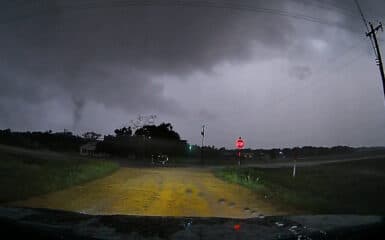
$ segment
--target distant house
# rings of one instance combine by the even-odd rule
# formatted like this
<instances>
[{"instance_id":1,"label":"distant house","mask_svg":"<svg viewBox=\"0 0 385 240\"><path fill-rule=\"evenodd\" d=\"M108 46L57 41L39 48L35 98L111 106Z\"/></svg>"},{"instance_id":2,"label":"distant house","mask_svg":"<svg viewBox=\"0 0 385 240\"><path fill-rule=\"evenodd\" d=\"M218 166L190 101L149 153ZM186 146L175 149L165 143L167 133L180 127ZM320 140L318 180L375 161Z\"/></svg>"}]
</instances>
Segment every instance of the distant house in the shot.
<instances>
[{"instance_id":1,"label":"distant house","mask_svg":"<svg viewBox=\"0 0 385 240\"><path fill-rule=\"evenodd\" d=\"M80 147L80 155L85 156L94 156L96 152L96 146L97 142L89 142L85 144Z\"/></svg>"}]
</instances>

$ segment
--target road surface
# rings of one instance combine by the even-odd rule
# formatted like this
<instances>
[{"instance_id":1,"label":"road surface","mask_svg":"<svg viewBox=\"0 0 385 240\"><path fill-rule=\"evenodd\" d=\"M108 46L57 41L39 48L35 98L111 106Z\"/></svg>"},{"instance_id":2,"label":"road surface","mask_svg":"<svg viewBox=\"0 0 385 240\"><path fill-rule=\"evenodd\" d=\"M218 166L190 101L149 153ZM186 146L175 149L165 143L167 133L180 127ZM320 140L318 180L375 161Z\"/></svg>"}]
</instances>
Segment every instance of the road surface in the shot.
<instances>
[{"instance_id":1,"label":"road surface","mask_svg":"<svg viewBox=\"0 0 385 240\"><path fill-rule=\"evenodd\" d=\"M60 191L18 202L12 203L11 206L20 206L40 208L48 208L73 211L91 214L120 214L162 216L190 216L213 217L232 217L236 218L255 217L261 215L281 215L286 213L275 208L266 198L255 193L248 189L238 185L225 182L215 177L210 170L198 168L127 168L123 167L110 176Z\"/></svg>"}]
</instances>

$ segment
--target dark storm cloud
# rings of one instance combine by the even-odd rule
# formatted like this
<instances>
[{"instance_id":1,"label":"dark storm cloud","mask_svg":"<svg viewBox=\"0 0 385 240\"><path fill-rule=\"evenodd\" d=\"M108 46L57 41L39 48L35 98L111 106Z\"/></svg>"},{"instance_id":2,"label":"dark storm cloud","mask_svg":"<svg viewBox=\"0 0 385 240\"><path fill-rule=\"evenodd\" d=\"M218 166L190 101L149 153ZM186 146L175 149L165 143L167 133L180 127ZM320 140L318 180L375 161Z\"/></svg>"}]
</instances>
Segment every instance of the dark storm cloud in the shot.
<instances>
[{"instance_id":1,"label":"dark storm cloud","mask_svg":"<svg viewBox=\"0 0 385 240\"><path fill-rule=\"evenodd\" d=\"M311 90L309 86L296 86L306 82L312 86L321 73L319 66L344 55L347 47L356 44L354 39L360 36L365 40L365 30L353 1L315 1L293 0L256 1L248 0L239 1L215 0L198 1L174 0L144 1L122 0L48 0L44 1L1 1L0 6L0 115L0 127L28 128L76 128L83 131L89 127L96 131L103 131L128 121L130 117L141 113L158 114L166 121L173 121L189 139L199 135L200 123L211 120L213 144L226 145L226 140L241 133L252 134L252 129L261 133L253 135L255 143L261 143L257 136L266 136L265 145L294 144L305 139L305 143L309 143L309 129L313 129L312 123L319 126L332 126L329 131L341 133L341 139L353 139L345 131L337 132L338 124L329 124L335 121L327 116L337 116L343 107L335 108L333 100L337 99L341 91L338 87L334 95L324 99L330 100L321 117L309 104L317 100L311 95L294 104L301 110L291 109L286 104L283 112L271 104L272 99L285 97L289 94L300 97ZM360 1L369 21L383 15L385 2L374 1ZM298 130L296 143L290 133L297 129L298 116L310 116L300 123L305 133ZM313 134L321 145L328 140L323 128L319 134ZM282 114L287 110L290 114L284 118L274 117L275 112ZM343 88L343 96L359 90ZM351 119L357 119L356 113L352 111ZM257 112L258 107L262 108L263 114ZM278 136L282 136L281 142L277 141ZM362 126L355 122L351 126ZM334 80L333 76L325 78Z\"/></svg>"},{"instance_id":2,"label":"dark storm cloud","mask_svg":"<svg viewBox=\"0 0 385 240\"><path fill-rule=\"evenodd\" d=\"M267 48L283 48L290 42L291 26L287 21L283 22L275 16L250 14L233 10L217 8L175 5L178 1L167 1L170 5L152 5L141 6L140 1L39 1L33 3L10 2L1 9L0 28L3 36L0 40L1 56L1 69L0 78L5 87L0 90L0 95L23 99L29 102L42 102L55 98L55 94L66 95L72 99L74 104L74 123L81 118L82 105L87 101L96 101L111 107L123 108L130 112L152 111L159 112L180 112L178 104L162 95L162 83L153 81L153 76L164 74L178 75L182 76L195 71L210 71L212 67L222 61L245 61L251 57L250 47L254 44L260 44ZM282 2L253 1L253 6L282 8ZM148 3L164 3L165 1L148 1ZM268 57L261 54L260 59ZM195 1L184 1L190 3Z\"/></svg>"},{"instance_id":3,"label":"dark storm cloud","mask_svg":"<svg viewBox=\"0 0 385 240\"><path fill-rule=\"evenodd\" d=\"M310 77L312 73L311 68L307 66L293 66L289 71L289 75L296 78L297 79L301 80L305 80L305 79Z\"/></svg>"}]
</instances>

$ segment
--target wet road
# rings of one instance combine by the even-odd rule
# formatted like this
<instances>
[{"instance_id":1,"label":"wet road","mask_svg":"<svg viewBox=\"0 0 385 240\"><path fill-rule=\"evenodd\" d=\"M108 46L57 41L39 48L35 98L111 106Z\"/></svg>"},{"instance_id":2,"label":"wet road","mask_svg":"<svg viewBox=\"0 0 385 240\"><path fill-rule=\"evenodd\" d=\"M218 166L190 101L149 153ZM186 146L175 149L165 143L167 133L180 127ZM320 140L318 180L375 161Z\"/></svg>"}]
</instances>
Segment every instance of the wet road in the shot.
<instances>
[{"instance_id":1,"label":"wet road","mask_svg":"<svg viewBox=\"0 0 385 240\"><path fill-rule=\"evenodd\" d=\"M60 191L18 202L13 203L12 206L20 206L57 209L73 211L91 214L121 214L163 216L183 216L234 217L238 218L253 217L260 215L281 215L286 213L279 211L265 198L243 187L225 182L217 178L208 169L192 168L121 168L110 176Z\"/></svg>"}]
</instances>

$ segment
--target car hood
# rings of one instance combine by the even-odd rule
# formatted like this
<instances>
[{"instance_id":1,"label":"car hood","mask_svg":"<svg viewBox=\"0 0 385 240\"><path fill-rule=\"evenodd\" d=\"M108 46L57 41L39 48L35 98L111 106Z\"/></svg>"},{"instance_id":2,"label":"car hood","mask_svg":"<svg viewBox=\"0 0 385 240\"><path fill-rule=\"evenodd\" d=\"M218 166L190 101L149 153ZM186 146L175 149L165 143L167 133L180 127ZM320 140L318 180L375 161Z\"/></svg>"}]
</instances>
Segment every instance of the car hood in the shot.
<instances>
[{"instance_id":1,"label":"car hood","mask_svg":"<svg viewBox=\"0 0 385 240\"><path fill-rule=\"evenodd\" d=\"M37 237L41 239L219 239L223 240L230 239L359 239L383 239L382 234L385 228L384 216L338 215L277 216L252 218L247 219L184 217L140 216L116 215L90 215L56 210L23 208L0 208L0 220L2 236L24 237Z\"/></svg>"}]
</instances>

